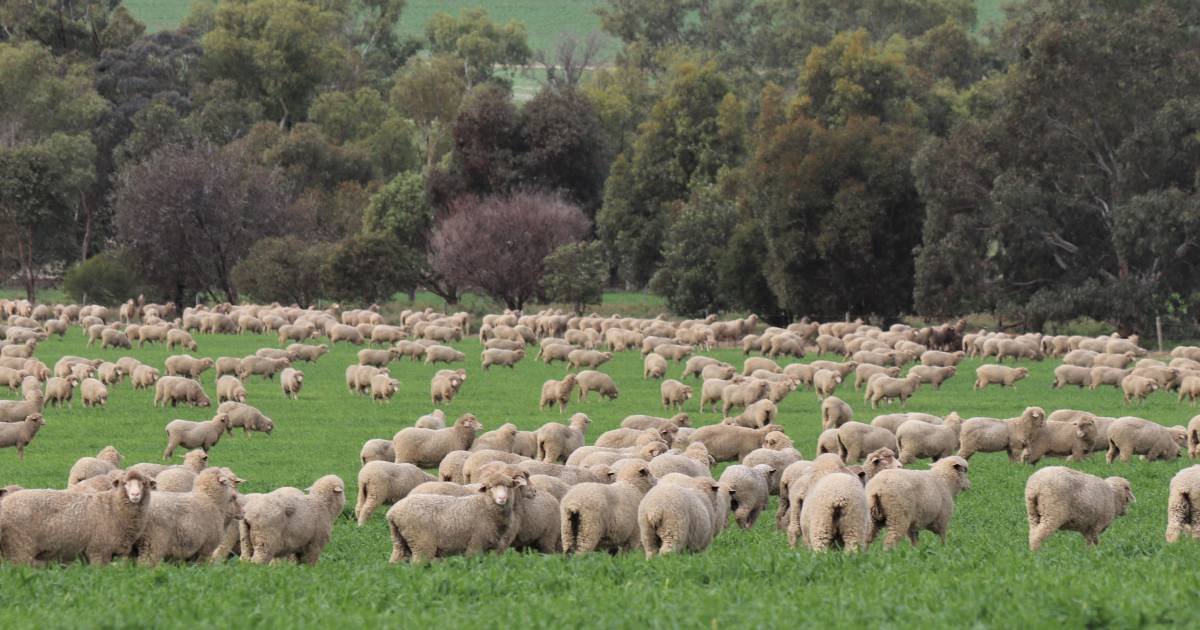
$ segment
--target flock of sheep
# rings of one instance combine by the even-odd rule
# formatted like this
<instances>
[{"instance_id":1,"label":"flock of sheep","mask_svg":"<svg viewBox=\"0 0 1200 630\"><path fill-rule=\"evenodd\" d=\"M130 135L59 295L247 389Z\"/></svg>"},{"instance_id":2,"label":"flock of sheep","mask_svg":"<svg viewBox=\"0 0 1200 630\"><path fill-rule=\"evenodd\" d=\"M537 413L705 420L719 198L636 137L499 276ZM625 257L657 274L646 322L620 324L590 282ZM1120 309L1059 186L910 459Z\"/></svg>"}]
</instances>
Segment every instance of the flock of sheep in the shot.
<instances>
[{"instance_id":1,"label":"flock of sheep","mask_svg":"<svg viewBox=\"0 0 1200 630\"><path fill-rule=\"evenodd\" d=\"M517 367L524 359L567 363L567 376L543 384L538 405L565 410L593 392L613 400L621 394L614 379L599 369L618 352L641 351L644 379L660 379L660 403L674 416L632 415L588 445L589 418L582 412L527 432L507 423L489 431L470 413L451 421L438 409L393 435L363 444L354 514L360 527L384 504L392 542L391 561L418 561L511 548L570 553L642 550L647 556L705 549L732 518L740 528L752 527L774 494L780 498L775 520L794 548L864 550L883 530L887 548L928 529L945 540L957 495L970 487L969 460L975 453L1004 451L1013 462L1035 463L1048 455L1079 459L1104 449L1108 459L1176 459L1185 445L1191 457L1200 456L1200 415L1186 427L1167 427L1135 417L1105 418L1084 411L1031 408L1009 419L899 412L855 422L852 406L835 394L851 375L870 406L907 399L954 377L965 356L995 357L977 370L975 387L1013 386L1029 372L1001 364L1007 358L1062 357L1054 387L1114 385L1133 403L1158 390L1179 389L1180 400L1200 394L1200 348L1176 348L1169 363L1147 358L1135 339L964 333L965 323L917 329L897 324L886 331L860 322L801 322L760 332L756 318L687 320L582 317L550 312L487 314L479 327L482 370ZM172 306L128 302L115 313L102 306L50 306L0 300L0 384L22 394L19 400L0 400L0 447L16 447L20 459L45 422L43 411L79 397L85 406L105 406L109 388L127 379L136 390L154 388L154 405L212 406L198 378L213 369L219 406L211 421L169 421L164 460L187 448L182 465L141 463L123 468L123 456L111 446L71 467L67 490L8 488L0 489L0 557L21 564L135 556L140 563L221 561L233 555L261 564L282 559L316 563L345 504L345 483L335 475L322 476L308 490L286 487L262 494L239 494L240 479L230 468L208 467L208 451L232 430L271 432L275 423L246 401L246 381L278 378L284 396L299 399L305 376L295 365L321 360L329 348L315 339L365 346L345 372L347 390L387 403L400 387L387 366L405 358L430 364L463 362L467 356L448 345L472 333L468 315L406 310L392 326L376 310L305 309L267 305L197 307L176 315ZM1129 482L1119 477L1101 478L1056 465L1031 474L1025 490L1031 550L1056 530L1079 531L1091 545L1134 498ZM277 333L279 345L242 358L170 356L161 371L127 356L113 362L66 355L50 368L35 356L39 343L75 325L84 329L91 347L126 349L154 342L197 352L191 333ZM820 402L821 433L815 458L806 461L776 420L780 401L802 388L813 388ZM1200 465L1180 471L1171 482L1166 538L1200 534ZM453 399L468 380L466 369L442 369L431 375L430 400L435 407ZM721 403L723 422L695 428L682 406L696 394L688 379L697 379L701 409ZM719 345L740 345L747 357L741 369L699 353ZM843 355L845 360L778 365L774 359L814 352ZM919 459L933 460L928 470L901 468ZM685 364L679 379L666 378L672 362ZM736 461L714 479L713 465Z\"/></svg>"}]
</instances>

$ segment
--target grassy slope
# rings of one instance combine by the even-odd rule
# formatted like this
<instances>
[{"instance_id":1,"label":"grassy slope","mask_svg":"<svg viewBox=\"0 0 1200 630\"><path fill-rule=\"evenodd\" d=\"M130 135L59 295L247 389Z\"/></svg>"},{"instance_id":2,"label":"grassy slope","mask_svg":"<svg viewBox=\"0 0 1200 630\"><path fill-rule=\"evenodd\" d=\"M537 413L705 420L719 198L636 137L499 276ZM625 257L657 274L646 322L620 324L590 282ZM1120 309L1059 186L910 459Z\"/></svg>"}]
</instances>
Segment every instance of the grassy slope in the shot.
<instances>
[{"instance_id":1,"label":"grassy slope","mask_svg":"<svg viewBox=\"0 0 1200 630\"><path fill-rule=\"evenodd\" d=\"M76 566L41 571L0 565L0 628L76 625L85 619L109 625L301 626L437 623L441 625L634 626L956 625L975 619L1006 625L1185 624L1200 614L1194 568L1200 560L1200 544L1165 545L1162 535L1168 479L1187 461L1105 465L1101 456L1075 466L1092 473L1129 476L1138 500L1092 550L1075 533L1052 537L1041 555L1028 554L1022 488L1032 468L1009 464L1002 454L978 455L972 462L973 489L961 496L947 546L925 535L919 548L886 553L877 547L858 557L788 550L784 536L772 530L774 505L752 531L727 530L705 554L645 562L641 556L565 558L510 553L500 558L453 559L430 567L388 566L390 541L381 511L361 530L350 522L360 444L370 437L387 437L429 409L427 386L432 367L404 362L394 369L405 385L392 405L377 405L344 391L343 370L357 349L342 346L307 371L306 387L299 402L284 400L276 383L251 383L250 400L277 421L274 436L228 437L212 451L212 464L233 466L256 493L282 485L305 486L322 474L337 473L347 481L349 502L318 567L166 566L147 571L121 563L104 569ZM47 425L19 465L13 449L0 450L0 483L61 487L72 461L112 443L132 461L158 461L165 439L161 428L170 418L204 419L208 409L154 410L149 393L114 387L108 410L49 409ZM1027 405L1090 408L1107 416L1128 413L1116 391L1050 391L1052 363L1030 364L1034 375L1015 390L971 391L972 362L940 391L920 391L909 409L944 414L1011 416ZM516 369L483 373L477 368L478 343L466 341L470 379L448 414L474 413L490 428L509 420L528 430L562 415L535 410L540 383L563 372L528 360ZM640 357L626 352L604 367L622 387L620 400L573 405L595 419L591 440L629 413L657 411L657 383L640 380ZM781 421L810 456L819 430L818 403L811 392L798 392L781 404ZM200 356L243 355L272 344L268 338L199 336ZM46 342L38 354L50 365L63 353L116 358L123 353L85 349L80 331L73 329L66 340ZM1195 410L1160 394L1137 413L1164 423L1184 423ZM160 366L168 351L151 347L131 354ZM864 420L873 416L852 391L842 391ZM740 352L722 349L711 354L741 363ZM718 414L696 414L702 424L718 421ZM212 374L203 379L211 394Z\"/></svg>"}]
</instances>

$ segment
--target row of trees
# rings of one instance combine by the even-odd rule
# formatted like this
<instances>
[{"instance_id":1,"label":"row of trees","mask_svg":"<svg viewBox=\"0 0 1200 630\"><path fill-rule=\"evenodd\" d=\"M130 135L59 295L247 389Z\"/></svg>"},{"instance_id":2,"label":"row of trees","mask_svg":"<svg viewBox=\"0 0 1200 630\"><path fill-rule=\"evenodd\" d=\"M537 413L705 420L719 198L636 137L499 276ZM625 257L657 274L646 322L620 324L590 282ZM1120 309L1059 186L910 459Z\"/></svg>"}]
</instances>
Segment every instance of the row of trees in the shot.
<instances>
[{"instance_id":1,"label":"row of trees","mask_svg":"<svg viewBox=\"0 0 1200 630\"><path fill-rule=\"evenodd\" d=\"M147 35L118 3L80 0L55 13L36 2L0 8L0 84L29 86L0 96L0 262L19 272L32 296L39 271L113 249L155 293L184 302L197 295L304 302L324 297L368 302L422 286L454 302L464 289L482 291L515 308L538 296L586 305L606 283L655 290L681 315L724 309L752 310L772 319L917 313L937 318L984 310L1031 327L1088 315L1134 329L1156 314L1188 316L1199 304L1196 235L1200 230L1200 91L1200 9L1189 0L1026 0L1009 8L1004 22L977 30L974 0L799 0L746 3L721 0L608 0L598 11L604 31L621 42L616 59L597 65L598 38L564 39L552 54L530 50L520 23L497 24L479 9L435 16L418 39L398 37L403 0L230 0L196 5L179 30ZM499 69L533 62L546 66L541 90L519 104Z\"/></svg>"}]
</instances>

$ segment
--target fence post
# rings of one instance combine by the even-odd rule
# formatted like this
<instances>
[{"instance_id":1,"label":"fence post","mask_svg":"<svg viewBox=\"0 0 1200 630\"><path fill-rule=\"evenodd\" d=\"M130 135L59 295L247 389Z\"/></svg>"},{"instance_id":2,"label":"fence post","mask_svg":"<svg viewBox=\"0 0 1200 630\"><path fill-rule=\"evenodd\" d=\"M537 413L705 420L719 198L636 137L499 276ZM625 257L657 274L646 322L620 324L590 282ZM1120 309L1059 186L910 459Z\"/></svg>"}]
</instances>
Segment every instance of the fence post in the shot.
<instances>
[{"instance_id":1,"label":"fence post","mask_svg":"<svg viewBox=\"0 0 1200 630\"><path fill-rule=\"evenodd\" d=\"M1156 314L1156 329L1158 348L1158 350L1161 354L1164 350L1163 345L1163 333L1161 317Z\"/></svg>"}]
</instances>

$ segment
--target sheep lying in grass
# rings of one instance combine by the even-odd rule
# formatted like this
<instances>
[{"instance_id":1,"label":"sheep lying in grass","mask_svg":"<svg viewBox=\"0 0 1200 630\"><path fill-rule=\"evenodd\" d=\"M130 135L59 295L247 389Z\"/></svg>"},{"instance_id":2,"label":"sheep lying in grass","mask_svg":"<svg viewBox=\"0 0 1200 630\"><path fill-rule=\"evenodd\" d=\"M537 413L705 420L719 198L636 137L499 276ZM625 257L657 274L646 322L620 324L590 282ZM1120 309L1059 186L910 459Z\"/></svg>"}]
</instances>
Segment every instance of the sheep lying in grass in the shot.
<instances>
[{"instance_id":1,"label":"sheep lying in grass","mask_svg":"<svg viewBox=\"0 0 1200 630\"><path fill-rule=\"evenodd\" d=\"M396 463L409 463L424 468L437 466L449 452L459 450L469 450L474 441L476 432L483 429L483 425L470 413L458 418L453 426L445 429L438 430L422 429L414 427L405 428L395 434L393 442Z\"/></svg>"},{"instance_id":2,"label":"sheep lying in grass","mask_svg":"<svg viewBox=\"0 0 1200 630\"><path fill-rule=\"evenodd\" d=\"M287 487L249 498L246 502L241 527L241 551L243 560L263 565L276 559L286 558L312 565L318 561L321 553L330 540L334 519L341 512L345 502L344 483L335 475L328 475L317 480L306 494L294 488Z\"/></svg>"},{"instance_id":3,"label":"sheep lying in grass","mask_svg":"<svg viewBox=\"0 0 1200 630\"><path fill-rule=\"evenodd\" d=\"M364 463L357 476L358 490L355 511L355 515L358 526L364 525L369 518L379 506L398 502L407 496L412 489L423 483L438 480L411 464L403 463L399 464L388 461L372 461Z\"/></svg>"},{"instance_id":4,"label":"sheep lying in grass","mask_svg":"<svg viewBox=\"0 0 1200 630\"><path fill-rule=\"evenodd\" d=\"M890 469L879 472L865 485L872 525L868 542L875 539L880 529L885 527L889 530L883 544L891 549L904 538L908 538L913 546L917 545L919 532L926 529L938 535L944 544L956 497L961 491L969 489L968 462L961 457L951 456L933 463L929 470Z\"/></svg>"},{"instance_id":5,"label":"sheep lying in grass","mask_svg":"<svg viewBox=\"0 0 1200 630\"><path fill-rule=\"evenodd\" d=\"M1136 500L1126 479L1119 477L1101 478L1064 467L1053 466L1039 470L1029 477L1025 490L1025 496L1029 526L1029 542L1031 551L1038 551L1045 539L1058 530L1079 531L1089 545L1098 545L1100 534L1110 526L1114 519L1124 514L1128 505Z\"/></svg>"},{"instance_id":6,"label":"sheep lying in grass","mask_svg":"<svg viewBox=\"0 0 1200 630\"><path fill-rule=\"evenodd\" d=\"M1165 536L1168 543L1177 542L1181 535L1189 534L1193 539L1200 540L1200 464L1179 471L1172 479L1169 486L1169 495L1167 511L1167 524Z\"/></svg>"},{"instance_id":7,"label":"sheep lying in grass","mask_svg":"<svg viewBox=\"0 0 1200 630\"><path fill-rule=\"evenodd\" d=\"M646 462L633 462L620 468L615 482L610 485L595 483L582 483L575 486L560 501L560 520L563 551L569 554L585 554L598 549L614 551L630 551L640 546L640 530L638 520L638 507L645 494L657 483Z\"/></svg>"}]
</instances>

